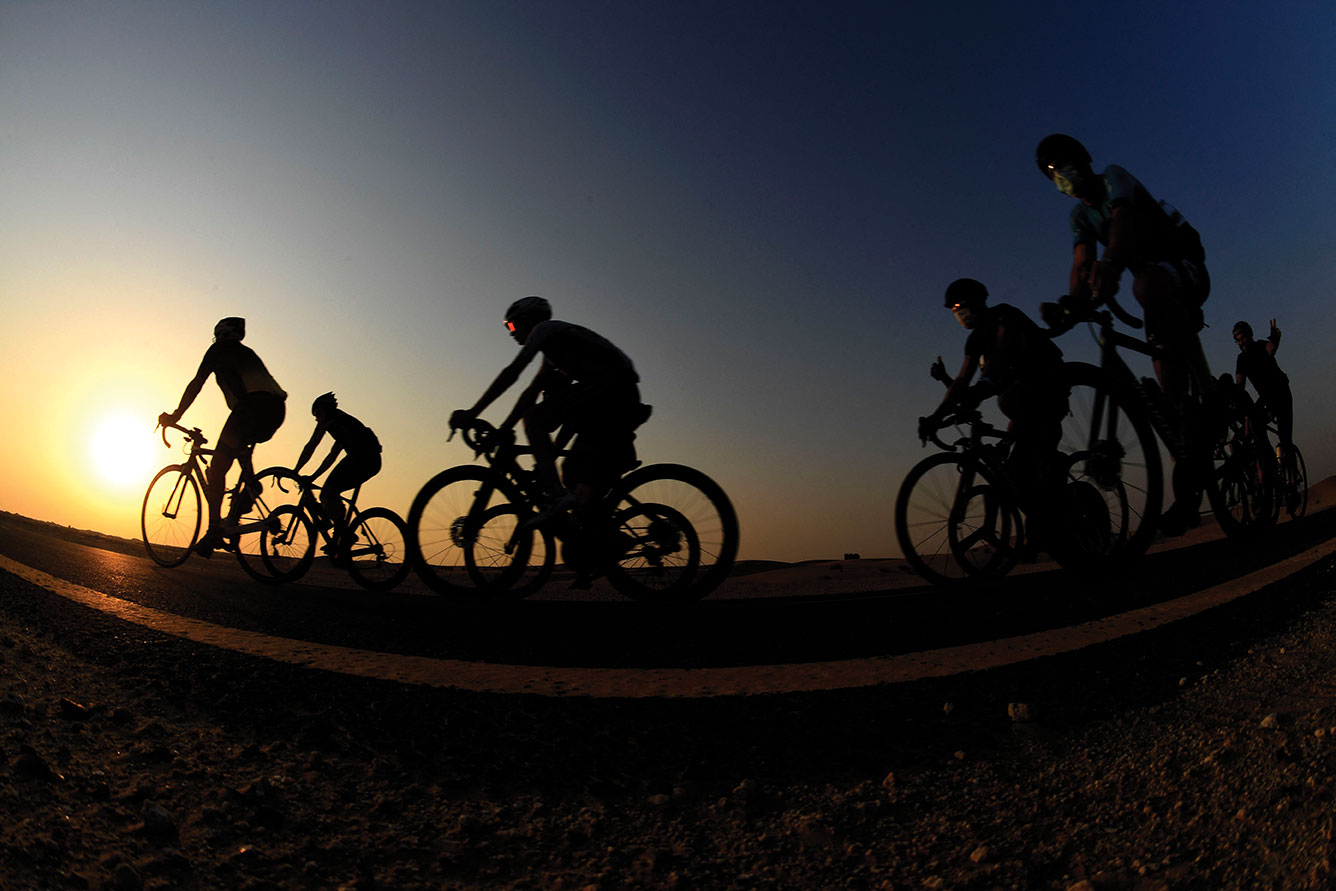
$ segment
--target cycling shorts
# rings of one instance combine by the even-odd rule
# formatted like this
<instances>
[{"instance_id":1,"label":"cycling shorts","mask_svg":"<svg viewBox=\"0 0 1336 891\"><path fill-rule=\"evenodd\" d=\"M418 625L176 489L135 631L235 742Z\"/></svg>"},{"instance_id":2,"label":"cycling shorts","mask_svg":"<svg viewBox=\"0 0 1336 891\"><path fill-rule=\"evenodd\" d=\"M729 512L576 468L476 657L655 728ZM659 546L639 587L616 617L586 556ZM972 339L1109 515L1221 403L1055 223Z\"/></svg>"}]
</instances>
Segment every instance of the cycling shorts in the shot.
<instances>
[{"instance_id":1,"label":"cycling shorts","mask_svg":"<svg viewBox=\"0 0 1336 891\"><path fill-rule=\"evenodd\" d=\"M332 495L352 490L376 475L382 467L382 455L378 450L347 454L333 469L327 477L322 492Z\"/></svg>"},{"instance_id":2,"label":"cycling shorts","mask_svg":"<svg viewBox=\"0 0 1336 891\"><path fill-rule=\"evenodd\" d=\"M268 392L252 392L243 397L234 407L219 436L219 446L237 451L249 446L267 441L273 437L285 418L285 402L283 398Z\"/></svg>"}]
</instances>

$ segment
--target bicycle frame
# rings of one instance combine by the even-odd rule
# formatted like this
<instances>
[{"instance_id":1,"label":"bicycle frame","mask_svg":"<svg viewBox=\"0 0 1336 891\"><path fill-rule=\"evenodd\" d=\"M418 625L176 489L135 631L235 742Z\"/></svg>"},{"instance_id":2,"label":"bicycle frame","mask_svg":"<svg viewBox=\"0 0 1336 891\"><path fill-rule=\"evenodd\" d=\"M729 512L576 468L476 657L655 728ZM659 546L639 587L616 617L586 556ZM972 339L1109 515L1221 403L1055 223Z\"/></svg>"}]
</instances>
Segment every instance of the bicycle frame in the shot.
<instances>
[{"instance_id":1,"label":"bicycle frame","mask_svg":"<svg viewBox=\"0 0 1336 891\"><path fill-rule=\"evenodd\" d=\"M185 433L191 446L184 465L187 469L177 483L167 502L162 515L169 519L175 519L185 495L186 488L183 482L187 477L193 477L201 490L207 492L207 470L209 458L216 454L216 449L204 449L205 438L198 428L188 429L175 424L171 427ZM252 464L252 446L245 449L238 457L241 473L237 486L232 490L233 498L240 487L256 481ZM269 527L266 519L224 528L227 536L237 536L261 531ZM163 439L166 444L166 428L163 428Z\"/></svg>"}]
</instances>

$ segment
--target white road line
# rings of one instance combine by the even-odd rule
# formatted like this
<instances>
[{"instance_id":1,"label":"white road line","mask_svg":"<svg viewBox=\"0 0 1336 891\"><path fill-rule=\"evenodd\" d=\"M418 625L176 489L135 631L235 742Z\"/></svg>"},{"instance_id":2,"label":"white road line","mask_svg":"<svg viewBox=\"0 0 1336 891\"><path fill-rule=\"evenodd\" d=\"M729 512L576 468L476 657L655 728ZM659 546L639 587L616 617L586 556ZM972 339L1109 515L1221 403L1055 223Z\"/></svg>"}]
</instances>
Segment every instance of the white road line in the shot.
<instances>
[{"instance_id":1,"label":"white road line","mask_svg":"<svg viewBox=\"0 0 1336 891\"><path fill-rule=\"evenodd\" d=\"M1073 626L998 640L912 653L823 662L733 667L674 669L596 668L508 665L395 654L307 642L225 627L160 611L66 581L0 555L0 568L62 597L162 633L284 663L345 674L412 684L487 692L618 698L674 697L679 698L838 690L904 682L1001 667L1068 652L1156 628L1240 598L1293 574L1336 552L1335 538L1302 553L1230 581L1180 598Z\"/></svg>"}]
</instances>

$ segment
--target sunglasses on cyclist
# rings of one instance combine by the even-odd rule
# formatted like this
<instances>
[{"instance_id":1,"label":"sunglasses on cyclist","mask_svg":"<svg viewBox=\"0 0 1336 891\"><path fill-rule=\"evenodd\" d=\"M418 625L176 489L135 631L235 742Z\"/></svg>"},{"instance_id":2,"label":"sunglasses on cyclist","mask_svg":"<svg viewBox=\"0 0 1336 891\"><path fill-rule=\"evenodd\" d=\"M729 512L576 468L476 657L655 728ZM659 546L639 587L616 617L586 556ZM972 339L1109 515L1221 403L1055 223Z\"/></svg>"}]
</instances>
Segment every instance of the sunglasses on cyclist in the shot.
<instances>
[{"instance_id":1,"label":"sunglasses on cyclist","mask_svg":"<svg viewBox=\"0 0 1336 891\"><path fill-rule=\"evenodd\" d=\"M516 326L514 322L510 320L505 320L504 324L506 328L510 333L514 333L516 329Z\"/></svg>"}]
</instances>

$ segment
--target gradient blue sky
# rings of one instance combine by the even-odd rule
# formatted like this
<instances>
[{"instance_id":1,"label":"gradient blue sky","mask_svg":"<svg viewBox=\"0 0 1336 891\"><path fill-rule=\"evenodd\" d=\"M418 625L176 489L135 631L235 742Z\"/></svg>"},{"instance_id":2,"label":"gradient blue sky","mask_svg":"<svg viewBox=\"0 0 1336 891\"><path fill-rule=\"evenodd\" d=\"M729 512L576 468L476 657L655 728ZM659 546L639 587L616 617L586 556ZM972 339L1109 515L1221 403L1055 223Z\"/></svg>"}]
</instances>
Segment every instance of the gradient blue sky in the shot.
<instances>
[{"instance_id":1,"label":"gradient blue sky","mask_svg":"<svg viewBox=\"0 0 1336 891\"><path fill-rule=\"evenodd\" d=\"M731 492L743 523L743 557L789 560L895 553L890 511L901 477L922 456L913 425L941 396L925 371L938 353L956 367L964 335L939 300L948 281L966 274L1030 313L1066 288L1069 203L1033 167L1033 147L1046 133L1065 130L1086 142L1098 165L1120 162L1201 230L1214 283L1204 340L1214 369L1233 370L1232 322L1278 317L1299 412L1296 433L1315 479L1336 471L1326 360L1335 264L1336 7L1329 2L1209 3L496 2L171 2L0 2L0 326L1 509L121 534L135 535L144 482L170 455L150 434L156 413L173 407L223 315L247 316L251 343L290 394L288 422L257 463L291 463L310 432L309 401L328 389L381 435L387 467L363 496L405 512L417 487L438 469L471 459L463 444L445 441L449 410L470 404L515 351L499 322L505 304L530 292L549 297L561 317L601 331L635 359L656 414L639 438L642 459L699 465ZM93 429L112 414L143 419L143 472L119 487L88 470ZM226 413L212 382L185 419L215 432ZM1088 357L1090 340L1079 330L1060 341L1070 357Z\"/></svg>"}]
</instances>

